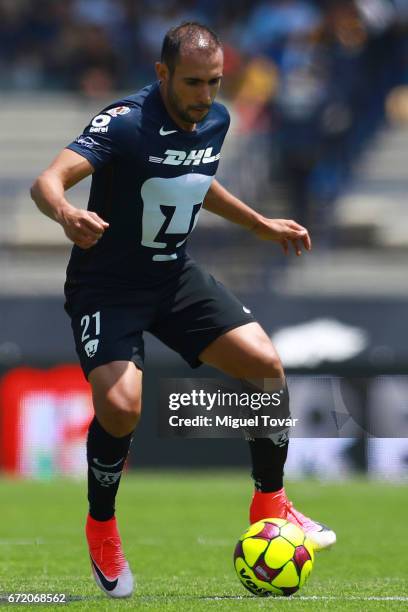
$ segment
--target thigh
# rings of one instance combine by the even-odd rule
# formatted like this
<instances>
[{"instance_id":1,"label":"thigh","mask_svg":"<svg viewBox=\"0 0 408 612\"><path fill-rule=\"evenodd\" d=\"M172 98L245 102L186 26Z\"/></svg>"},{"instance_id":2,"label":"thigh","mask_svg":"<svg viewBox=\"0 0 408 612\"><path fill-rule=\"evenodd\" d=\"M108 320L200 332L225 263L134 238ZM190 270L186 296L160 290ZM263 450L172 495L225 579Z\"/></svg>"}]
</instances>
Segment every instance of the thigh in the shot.
<instances>
[{"instance_id":1,"label":"thigh","mask_svg":"<svg viewBox=\"0 0 408 612\"><path fill-rule=\"evenodd\" d=\"M178 353L193 367L198 367L202 363L200 356L203 350L217 338L230 330L254 321L254 318L249 309L245 306L223 285L194 262L189 260L170 292L164 295L158 316L150 331L163 342Z\"/></svg>"},{"instance_id":2,"label":"thigh","mask_svg":"<svg viewBox=\"0 0 408 612\"><path fill-rule=\"evenodd\" d=\"M103 401L110 394L115 394L122 396L126 402L139 402L141 397L142 385L142 370L138 368L135 364L129 361L122 361L118 360L94 368L89 375L89 381L93 390L94 399Z\"/></svg>"},{"instance_id":3,"label":"thigh","mask_svg":"<svg viewBox=\"0 0 408 612\"><path fill-rule=\"evenodd\" d=\"M283 369L280 359L269 337L258 323L253 322L227 332L219 337L203 350L199 357L202 362L212 366L229 375L238 378L253 379L276 378L280 380L284 377Z\"/></svg>"}]
</instances>

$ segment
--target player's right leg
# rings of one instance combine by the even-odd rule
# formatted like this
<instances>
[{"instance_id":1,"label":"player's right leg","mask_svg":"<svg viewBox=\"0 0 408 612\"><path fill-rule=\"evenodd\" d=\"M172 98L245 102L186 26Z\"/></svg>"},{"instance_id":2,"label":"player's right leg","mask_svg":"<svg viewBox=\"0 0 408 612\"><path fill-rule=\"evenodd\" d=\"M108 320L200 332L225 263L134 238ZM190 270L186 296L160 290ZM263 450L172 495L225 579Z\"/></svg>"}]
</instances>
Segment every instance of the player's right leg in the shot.
<instances>
[{"instance_id":1,"label":"player's right leg","mask_svg":"<svg viewBox=\"0 0 408 612\"><path fill-rule=\"evenodd\" d=\"M141 387L144 352L142 331L148 327L153 310L151 301L140 291L131 304L127 294L103 295L93 289L80 288L67 292L66 310L70 317L77 351L84 374L91 384L95 412L95 416L89 427L87 443L89 512L86 530L93 572L98 586L110 597L125 597L131 595L133 588L133 578L123 554L115 517L115 499L122 471L129 449L133 432L139 419L141 407ZM114 298L118 303L111 303Z\"/></svg>"},{"instance_id":2,"label":"player's right leg","mask_svg":"<svg viewBox=\"0 0 408 612\"><path fill-rule=\"evenodd\" d=\"M124 555L115 517L115 500L122 472L129 450L133 433L140 417L142 372L132 362L122 361L115 361L95 368L89 373L89 381L92 387L95 416L89 428L87 443L89 513L86 526L86 531L92 570L96 583L107 595L117 598L130 596L133 591L133 576Z\"/></svg>"}]
</instances>

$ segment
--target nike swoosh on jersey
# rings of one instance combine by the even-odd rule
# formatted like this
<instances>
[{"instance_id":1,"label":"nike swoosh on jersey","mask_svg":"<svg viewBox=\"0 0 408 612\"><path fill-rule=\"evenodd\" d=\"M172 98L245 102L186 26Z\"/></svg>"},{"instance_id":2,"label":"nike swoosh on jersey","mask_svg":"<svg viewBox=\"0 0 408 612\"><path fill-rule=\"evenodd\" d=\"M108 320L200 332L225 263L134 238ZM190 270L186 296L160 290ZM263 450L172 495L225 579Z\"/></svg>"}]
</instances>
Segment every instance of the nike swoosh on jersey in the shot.
<instances>
[{"instance_id":1,"label":"nike swoosh on jersey","mask_svg":"<svg viewBox=\"0 0 408 612\"><path fill-rule=\"evenodd\" d=\"M159 131L159 133L161 136L165 136L173 133L177 133L177 130L164 130L164 127L162 126Z\"/></svg>"},{"instance_id":2,"label":"nike swoosh on jersey","mask_svg":"<svg viewBox=\"0 0 408 612\"><path fill-rule=\"evenodd\" d=\"M118 578L112 581L109 581L104 575L98 567L94 561L92 557L90 557L94 568L102 585L107 591L111 591L115 589L116 587L118 582Z\"/></svg>"}]
</instances>

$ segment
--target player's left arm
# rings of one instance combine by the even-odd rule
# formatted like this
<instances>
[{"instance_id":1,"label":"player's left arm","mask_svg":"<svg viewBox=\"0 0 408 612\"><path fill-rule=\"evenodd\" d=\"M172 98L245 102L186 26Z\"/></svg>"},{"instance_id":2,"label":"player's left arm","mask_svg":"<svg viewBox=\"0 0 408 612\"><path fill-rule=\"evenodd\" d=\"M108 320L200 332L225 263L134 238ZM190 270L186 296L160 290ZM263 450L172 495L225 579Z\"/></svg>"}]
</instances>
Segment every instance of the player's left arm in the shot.
<instances>
[{"instance_id":1,"label":"player's left arm","mask_svg":"<svg viewBox=\"0 0 408 612\"><path fill-rule=\"evenodd\" d=\"M302 247L308 251L311 250L311 240L307 229L294 221L285 219L269 219L260 214L233 195L226 189L215 179L214 179L206 195L203 205L205 209L247 229L263 240L270 240L280 243L285 253L288 254L289 250L289 244L291 243L297 255L301 255Z\"/></svg>"}]
</instances>

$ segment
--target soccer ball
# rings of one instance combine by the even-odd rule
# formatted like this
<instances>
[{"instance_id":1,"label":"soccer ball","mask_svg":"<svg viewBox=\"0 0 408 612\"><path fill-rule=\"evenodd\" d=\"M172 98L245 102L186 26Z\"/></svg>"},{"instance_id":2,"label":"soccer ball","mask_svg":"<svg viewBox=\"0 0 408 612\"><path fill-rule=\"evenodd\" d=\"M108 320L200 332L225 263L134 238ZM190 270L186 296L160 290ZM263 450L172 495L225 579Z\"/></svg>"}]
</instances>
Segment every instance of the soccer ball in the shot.
<instances>
[{"instance_id":1,"label":"soccer ball","mask_svg":"<svg viewBox=\"0 0 408 612\"><path fill-rule=\"evenodd\" d=\"M244 587L254 594L263 597L274 595L289 596L299 590L304 584L312 571L314 560L314 553L312 544L300 528L285 519L275 518L265 518L251 525L239 540L234 552L234 563L237 574Z\"/></svg>"}]
</instances>

